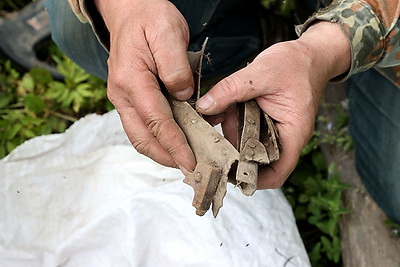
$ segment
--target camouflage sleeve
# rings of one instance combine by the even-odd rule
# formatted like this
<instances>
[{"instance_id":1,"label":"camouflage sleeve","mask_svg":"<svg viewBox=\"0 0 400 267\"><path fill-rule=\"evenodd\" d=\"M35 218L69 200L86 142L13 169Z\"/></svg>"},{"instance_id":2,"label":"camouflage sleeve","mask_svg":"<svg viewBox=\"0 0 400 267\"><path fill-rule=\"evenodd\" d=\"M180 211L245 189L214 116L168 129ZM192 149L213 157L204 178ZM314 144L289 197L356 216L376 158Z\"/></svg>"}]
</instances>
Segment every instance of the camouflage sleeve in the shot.
<instances>
[{"instance_id":1,"label":"camouflage sleeve","mask_svg":"<svg viewBox=\"0 0 400 267\"><path fill-rule=\"evenodd\" d=\"M328 7L318 11L302 25L297 28L299 35L307 29L314 22L321 20L339 23L344 33L347 37L351 45L352 59L351 67L347 77L355 73L361 72L374 66L385 67L400 65L400 22L399 18L400 8L400 1L396 0L336 0Z\"/></svg>"}]
</instances>

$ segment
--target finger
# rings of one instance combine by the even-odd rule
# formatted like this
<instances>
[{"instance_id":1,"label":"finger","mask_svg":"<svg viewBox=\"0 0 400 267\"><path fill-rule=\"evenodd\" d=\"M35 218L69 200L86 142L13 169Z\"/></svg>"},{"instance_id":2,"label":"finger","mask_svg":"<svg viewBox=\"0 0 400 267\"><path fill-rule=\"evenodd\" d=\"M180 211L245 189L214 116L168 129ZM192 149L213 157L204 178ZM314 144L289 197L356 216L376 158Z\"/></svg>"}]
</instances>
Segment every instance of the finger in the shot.
<instances>
[{"instance_id":1,"label":"finger","mask_svg":"<svg viewBox=\"0 0 400 267\"><path fill-rule=\"evenodd\" d=\"M128 138L131 142L135 149L140 153L145 155L149 157L158 163L165 166L174 167L178 167L173 158L161 145L154 135L149 131L147 127L140 118L135 109L131 107L121 108L123 109L118 110L123 126Z\"/></svg>"},{"instance_id":2,"label":"finger","mask_svg":"<svg viewBox=\"0 0 400 267\"><path fill-rule=\"evenodd\" d=\"M170 154L179 168L189 170L193 170L196 163L193 153L187 142L186 137L174 120L169 104L160 90L157 80L152 71L150 71L151 66L146 69L144 64L133 64L128 67L124 67L124 64L117 64L112 61L108 62L114 67L110 69L110 76L108 90L108 97L118 110L123 111L128 107L132 107L146 128L148 133L144 135L145 129L135 131L131 128L136 126L126 118L125 120L124 127L131 132L130 139L132 143L138 143L136 140L147 140L150 147L150 138L149 134L153 135L156 139L161 147ZM160 151L155 147L153 152L148 157L155 158L160 162L159 157L155 155L156 151ZM143 153L150 153L148 148L141 142L142 146L147 148L140 151ZM146 63L146 59L139 59L135 61L143 60ZM151 144L156 144L154 139Z\"/></svg>"},{"instance_id":3,"label":"finger","mask_svg":"<svg viewBox=\"0 0 400 267\"><path fill-rule=\"evenodd\" d=\"M256 77L254 68L250 63L250 65L236 72L217 83L214 87L196 102L196 109L203 114L210 115L220 113L233 103L246 101L257 97L263 94L263 88L260 83L260 79Z\"/></svg>"},{"instance_id":4,"label":"finger","mask_svg":"<svg viewBox=\"0 0 400 267\"><path fill-rule=\"evenodd\" d=\"M224 136L236 149L238 146L238 126L237 109L237 105L231 105L226 111L225 118L223 122L222 123L222 128L224 135Z\"/></svg>"},{"instance_id":5,"label":"finger","mask_svg":"<svg viewBox=\"0 0 400 267\"><path fill-rule=\"evenodd\" d=\"M225 114L223 113L220 114L208 116L203 116L203 117L210 125L215 126L222 123L223 122L225 118Z\"/></svg>"},{"instance_id":6,"label":"finger","mask_svg":"<svg viewBox=\"0 0 400 267\"><path fill-rule=\"evenodd\" d=\"M280 133L280 138L282 149L279 160L274 162L267 166L259 168L258 189L280 188L284 183L296 166L301 153L301 151L308 139L306 140L300 137L292 128L286 126L289 125L278 124L277 126Z\"/></svg>"},{"instance_id":7,"label":"finger","mask_svg":"<svg viewBox=\"0 0 400 267\"><path fill-rule=\"evenodd\" d=\"M150 30L157 32L147 36L149 42L149 46L154 58L160 79L164 84L169 92L176 98L180 100L187 100L193 93L194 81L192 71L190 67L187 52L188 39L189 33L187 24L181 13L172 21L167 21L161 24L159 24L157 29L153 28Z\"/></svg>"},{"instance_id":8,"label":"finger","mask_svg":"<svg viewBox=\"0 0 400 267\"><path fill-rule=\"evenodd\" d=\"M173 115L168 102L160 90L156 78L149 72L146 73L142 73L141 76L137 75L132 83L134 89L131 92L129 101L134 106L136 111L148 129L157 139L160 144L172 157L180 168L182 167L190 171L195 169L195 158L183 132L173 119Z\"/></svg>"}]
</instances>

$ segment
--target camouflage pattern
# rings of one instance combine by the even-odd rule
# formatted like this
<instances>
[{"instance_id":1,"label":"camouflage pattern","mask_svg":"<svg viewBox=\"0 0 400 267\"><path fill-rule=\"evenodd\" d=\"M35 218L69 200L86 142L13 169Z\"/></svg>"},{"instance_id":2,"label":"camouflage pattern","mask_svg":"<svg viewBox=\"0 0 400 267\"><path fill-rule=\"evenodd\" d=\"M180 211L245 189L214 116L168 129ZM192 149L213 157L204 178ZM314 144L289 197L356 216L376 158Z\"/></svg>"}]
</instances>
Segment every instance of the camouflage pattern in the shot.
<instances>
[{"instance_id":1,"label":"camouflage pattern","mask_svg":"<svg viewBox=\"0 0 400 267\"><path fill-rule=\"evenodd\" d=\"M303 32L317 20L321 20L339 23L344 33L347 37L351 45L352 53L352 61L351 68L348 74L344 79L351 75L368 69L374 66L379 67L377 70L396 83L400 87L400 67L392 68L387 68L393 66L400 65L400 1L394 0L334 0L331 5L318 11L303 24L298 26L297 30L299 35ZM85 9L85 0L68 0L74 12L81 22L88 22L92 24L90 17Z\"/></svg>"},{"instance_id":2,"label":"camouflage pattern","mask_svg":"<svg viewBox=\"0 0 400 267\"><path fill-rule=\"evenodd\" d=\"M399 18L400 8L400 1L388 0L362 0L358 1L346 0L336 0L328 7L318 11L302 25L298 26L298 34L304 32L311 24L317 20L321 20L339 23L344 33L347 37L351 45L352 53L352 61L351 68L347 76L366 70L374 66L383 67L388 67L400 65L400 36L399 32L400 28L400 22ZM400 87L399 68L381 69L380 67L377 71L384 72L386 77L393 79L397 75L396 84Z\"/></svg>"}]
</instances>

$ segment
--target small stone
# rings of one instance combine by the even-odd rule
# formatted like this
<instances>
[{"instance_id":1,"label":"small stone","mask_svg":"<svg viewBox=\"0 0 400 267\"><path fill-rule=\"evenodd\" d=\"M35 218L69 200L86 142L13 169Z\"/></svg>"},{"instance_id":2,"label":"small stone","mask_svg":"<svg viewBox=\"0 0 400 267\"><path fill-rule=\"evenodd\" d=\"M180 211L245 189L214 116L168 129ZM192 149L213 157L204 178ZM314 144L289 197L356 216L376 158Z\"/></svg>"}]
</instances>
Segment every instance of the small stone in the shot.
<instances>
[{"instance_id":1,"label":"small stone","mask_svg":"<svg viewBox=\"0 0 400 267\"><path fill-rule=\"evenodd\" d=\"M255 124L255 120L251 118L247 118L247 122L251 124Z\"/></svg>"},{"instance_id":2,"label":"small stone","mask_svg":"<svg viewBox=\"0 0 400 267\"><path fill-rule=\"evenodd\" d=\"M246 154L245 156L244 156L247 161L249 161L253 160L253 156L251 155Z\"/></svg>"},{"instance_id":3,"label":"small stone","mask_svg":"<svg viewBox=\"0 0 400 267\"><path fill-rule=\"evenodd\" d=\"M220 140L217 136L214 140L214 143L218 143Z\"/></svg>"},{"instance_id":4,"label":"small stone","mask_svg":"<svg viewBox=\"0 0 400 267\"><path fill-rule=\"evenodd\" d=\"M256 144L254 142L250 141L249 140L248 145L250 148L255 148L256 146Z\"/></svg>"},{"instance_id":5,"label":"small stone","mask_svg":"<svg viewBox=\"0 0 400 267\"><path fill-rule=\"evenodd\" d=\"M201 181L202 177L201 173L199 172L198 171L195 175L195 181L198 183Z\"/></svg>"}]
</instances>

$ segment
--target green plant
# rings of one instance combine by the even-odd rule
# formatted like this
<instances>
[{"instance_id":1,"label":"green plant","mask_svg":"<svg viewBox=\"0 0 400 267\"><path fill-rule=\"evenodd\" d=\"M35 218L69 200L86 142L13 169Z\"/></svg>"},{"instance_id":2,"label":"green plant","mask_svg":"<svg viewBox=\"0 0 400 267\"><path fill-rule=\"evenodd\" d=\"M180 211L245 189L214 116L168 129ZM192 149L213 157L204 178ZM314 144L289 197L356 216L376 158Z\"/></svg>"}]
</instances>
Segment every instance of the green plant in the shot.
<instances>
[{"instance_id":1,"label":"green plant","mask_svg":"<svg viewBox=\"0 0 400 267\"><path fill-rule=\"evenodd\" d=\"M316 129L313 134L313 137L304 149L302 153L303 155L307 154L313 150L323 145L333 145L337 146L345 152L347 152L354 148L353 140L352 139L348 132L349 117L347 113L341 104L322 104L322 108L324 111L329 110L331 114L335 114L335 118L328 118L329 116L320 115L317 119L316 123L323 126Z\"/></svg>"},{"instance_id":2,"label":"green plant","mask_svg":"<svg viewBox=\"0 0 400 267\"><path fill-rule=\"evenodd\" d=\"M295 8L296 1L294 0L260 0L261 5L265 8L271 10L273 10L278 14L282 15L286 17L290 17L292 14Z\"/></svg>"},{"instance_id":3,"label":"green plant","mask_svg":"<svg viewBox=\"0 0 400 267\"><path fill-rule=\"evenodd\" d=\"M339 221L341 215L350 211L343 208L341 198L341 192L349 186L340 181L340 176L335 171L333 163L327 168L320 149L316 148L301 157L297 167L288 180L283 189L294 210L295 216L302 236L311 261L313 266L337 266L341 260Z\"/></svg>"},{"instance_id":4,"label":"green plant","mask_svg":"<svg viewBox=\"0 0 400 267\"><path fill-rule=\"evenodd\" d=\"M113 107L106 97L105 82L87 73L80 68L69 59L65 57L54 57L58 69L64 77L64 81L55 81L46 70L35 68L22 75L13 69L9 61L0 61L0 159L11 152L14 148L28 139L37 136L46 134L62 132L73 122L84 115L91 112L103 113L113 108Z\"/></svg>"},{"instance_id":5,"label":"green plant","mask_svg":"<svg viewBox=\"0 0 400 267\"><path fill-rule=\"evenodd\" d=\"M326 146L336 146L344 151L348 151L353 148L353 143L347 128L349 121L348 115L342 104L322 104L322 115L317 118L316 129L310 141L302 151L302 155L295 170L289 178L284 188L285 193L294 210L295 216L308 253L313 266L338 266L341 262L340 232L339 225L340 215L351 211L343 208L341 197L342 191L349 187L340 181L340 176L335 169L334 163L331 163L328 168L323 156L321 147ZM334 118L327 114L335 114Z\"/></svg>"},{"instance_id":6,"label":"green plant","mask_svg":"<svg viewBox=\"0 0 400 267\"><path fill-rule=\"evenodd\" d=\"M317 118L316 127L313 136L307 145L303 150L297 166L295 170L289 178L283 189L294 210L295 216L308 253L313 266L338 266L341 262L340 232L339 225L340 215L351 211L343 208L341 197L342 191L349 187L340 181L340 176L335 169L334 163L331 163L328 168L324 159L321 148L324 146L335 146L345 151L348 151L353 148L353 143L347 129L349 121L348 115L342 104L322 104L321 115ZM328 114L335 114L334 118Z\"/></svg>"}]
</instances>

